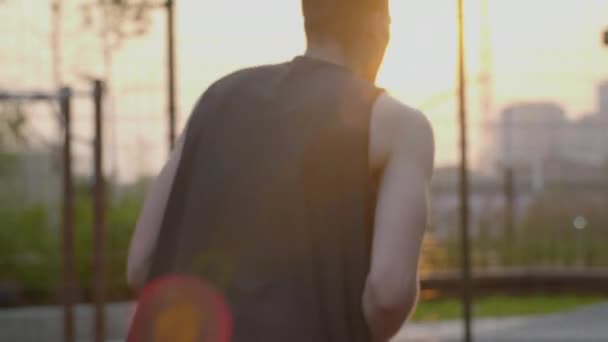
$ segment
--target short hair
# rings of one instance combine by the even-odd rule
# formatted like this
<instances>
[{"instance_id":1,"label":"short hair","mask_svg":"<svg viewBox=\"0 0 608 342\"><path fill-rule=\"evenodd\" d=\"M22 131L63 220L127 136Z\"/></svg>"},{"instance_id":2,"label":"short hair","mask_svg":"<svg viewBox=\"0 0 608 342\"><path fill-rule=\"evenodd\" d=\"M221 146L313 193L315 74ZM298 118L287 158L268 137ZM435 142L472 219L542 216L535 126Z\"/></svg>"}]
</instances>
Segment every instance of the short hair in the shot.
<instances>
[{"instance_id":1,"label":"short hair","mask_svg":"<svg viewBox=\"0 0 608 342\"><path fill-rule=\"evenodd\" d=\"M302 9L304 17L306 34L309 41L314 40L331 38L340 41L345 42L352 38L352 35L357 33L361 23L369 19L373 13L380 11L388 11L388 0L302 0Z\"/></svg>"}]
</instances>

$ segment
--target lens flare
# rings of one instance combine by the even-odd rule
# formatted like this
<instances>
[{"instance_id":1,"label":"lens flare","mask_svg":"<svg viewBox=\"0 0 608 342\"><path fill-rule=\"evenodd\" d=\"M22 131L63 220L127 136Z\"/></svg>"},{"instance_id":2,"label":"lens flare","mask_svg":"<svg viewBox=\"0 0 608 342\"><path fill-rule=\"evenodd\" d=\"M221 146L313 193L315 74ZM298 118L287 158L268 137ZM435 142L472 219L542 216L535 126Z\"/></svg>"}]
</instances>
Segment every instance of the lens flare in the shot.
<instances>
[{"instance_id":1,"label":"lens flare","mask_svg":"<svg viewBox=\"0 0 608 342\"><path fill-rule=\"evenodd\" d=\"M162 342L230 342L232 331L232 320L228 306L222 294L207 282L199 278L182 275L174 275L159 279L149 285L142 293L138 302L127 341L132 342L141 342L145 341Z\"/></svg>"}]
</instances>

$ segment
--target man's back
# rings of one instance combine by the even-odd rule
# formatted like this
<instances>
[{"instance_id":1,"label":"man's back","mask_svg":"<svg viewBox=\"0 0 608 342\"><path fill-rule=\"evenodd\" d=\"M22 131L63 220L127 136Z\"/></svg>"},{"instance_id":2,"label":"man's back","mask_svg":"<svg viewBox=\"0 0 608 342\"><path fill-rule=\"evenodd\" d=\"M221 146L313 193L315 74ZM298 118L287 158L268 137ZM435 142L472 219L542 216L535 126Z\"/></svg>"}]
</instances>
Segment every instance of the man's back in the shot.
<instances>
[{"instance_id":1,"label":"man's back","mask_svg":"<svg viewBox=\"0 0 608 342\"><path fill-rule=\"evenodd\" d=\"M170 194L150 272L150 279L173 273L188 273L205 277L225 292L235 320L234 341L368 341L369 337L361 303L369 266L375 201L373 178L368 165L370 119L372 108L380 91L341 66L306 57L299 57L290 63L244 70L222 79L209 89L197 105L188 124L182 156Z\"/></svg>"},{"instance_id":2,"label":"man's back","mask_svg":"<svg viewBox=\"0 0 608 342\"><path fill-rule=\"evenodd\" d=\"M404 105L373 86L389 42L390 22L389 0L301 0L307 44L306 57L298 57L291 63L238 72L211 87L197 106L186 133L182 135L146 199L130 247L127 278L132 286L141 288L148 279L174 272L192 272L210 279L226 291L236 320L236 341L345 341L368 340L383 342L395 335L415 305L419 285L417 271L421 244L427 222L428 190L433 168L434 148L432 128L422 113Z\"/></svg>"}]
</instances>

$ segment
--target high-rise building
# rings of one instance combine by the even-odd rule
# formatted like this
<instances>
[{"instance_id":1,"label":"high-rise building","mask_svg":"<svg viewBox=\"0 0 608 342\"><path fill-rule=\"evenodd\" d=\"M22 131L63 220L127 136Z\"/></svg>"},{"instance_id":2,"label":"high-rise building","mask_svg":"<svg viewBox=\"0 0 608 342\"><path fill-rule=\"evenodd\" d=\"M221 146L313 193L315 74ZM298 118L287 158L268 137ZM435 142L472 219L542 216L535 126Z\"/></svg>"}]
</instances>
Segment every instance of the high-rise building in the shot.
<instances>
[{"instance_id":1,"label":"high-rise building","mask_svg":"<svg viewBox=\"0 0 608 342\"><path fill-rule=\"evenodd\" d=\"M550 156L558 153L568 126L568 121L565 115L565 111L556 103L525 103L509 106L503 111L500 123L498 161L500 165L509 166L523 165L528 166L540 160L546 159Z\"/></svg>"},{"instance_id":2,"label":"high-rise building","mask_svg":"<svg viewBox=\"0 0 608 342\"><path fill-rule=\"evenodd\" d=\"M590 114L576 121L568 120L563 109L558 105L551 103L526 103L513 105L505 109L502 114L498 134L498 148L496 152L496 159L500 168L513 168L519 180L528 180L534 189L541 191L546 182L579 181L591 181L605 177L602 170L608 158L608 82L600 86L600 113Z\"/></svg>"},{"instance_id":3,"label":"high-rise building","mask_svg":"<svg viewBox=\"0 0 608 342\"><path fill-rule=\"evenodd\" d=\"M601 83L598 88L598 94L599 106L598 113L600 117L607 118L608 120L608 81L604 81L606 82Z\"/></svg>"}]
</instances>

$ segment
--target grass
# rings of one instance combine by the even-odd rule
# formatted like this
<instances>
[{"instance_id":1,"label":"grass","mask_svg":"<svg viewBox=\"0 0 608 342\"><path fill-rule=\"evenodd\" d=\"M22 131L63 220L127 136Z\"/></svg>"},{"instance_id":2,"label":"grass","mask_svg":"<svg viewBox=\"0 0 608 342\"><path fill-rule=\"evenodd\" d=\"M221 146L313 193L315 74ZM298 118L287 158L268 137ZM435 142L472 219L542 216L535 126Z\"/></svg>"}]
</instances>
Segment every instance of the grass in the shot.
<instances>
[{"instance_id":1,"label":"grass","mask_svg":"<svg viewBox=\"0 0 608 342\"><path fill-rule=\"evenodd\" d=\"M535 295L537 296L493 296L477 299L474 304L474 314L476 318L520 316L550 314L575 309L582 306L598 303L608 299L604 297L580 296L567 295L551 296ZM461 307L459 299L436 299L438 300L420 301L414 314L411 321L432 321L456 319L461 318Z\"/></svg>"}]
</instances>

